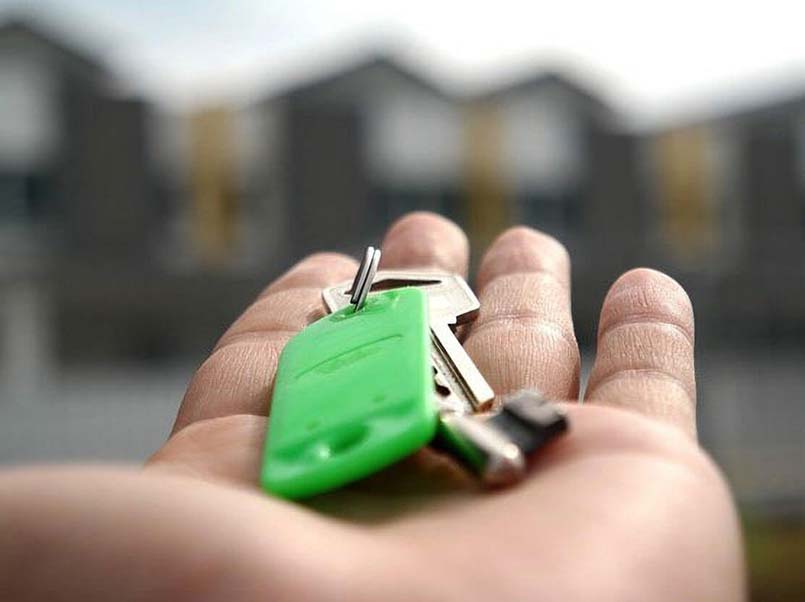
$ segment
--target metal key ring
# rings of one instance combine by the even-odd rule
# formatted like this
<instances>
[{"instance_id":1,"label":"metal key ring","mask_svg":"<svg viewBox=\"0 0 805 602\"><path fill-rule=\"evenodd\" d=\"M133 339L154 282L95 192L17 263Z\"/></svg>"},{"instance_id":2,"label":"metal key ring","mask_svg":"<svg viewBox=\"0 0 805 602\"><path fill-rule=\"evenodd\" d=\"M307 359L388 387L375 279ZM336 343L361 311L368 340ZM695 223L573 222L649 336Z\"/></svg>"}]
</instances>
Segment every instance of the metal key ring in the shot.
<instances>
[{"instance_id":1,"label":"metal key ring","mask_svg":"<svg viewBox=\"0 0 805 602\"><path fill-rule=\"evenodd\" d=\"M366 250L364 257L358 269L352 288L352 292L350 301L355 307L355 311L359 310L364 306L366 299L374 281L377 271L381 255L381 249L370 246Z\"/></svg>"}]
</instances>

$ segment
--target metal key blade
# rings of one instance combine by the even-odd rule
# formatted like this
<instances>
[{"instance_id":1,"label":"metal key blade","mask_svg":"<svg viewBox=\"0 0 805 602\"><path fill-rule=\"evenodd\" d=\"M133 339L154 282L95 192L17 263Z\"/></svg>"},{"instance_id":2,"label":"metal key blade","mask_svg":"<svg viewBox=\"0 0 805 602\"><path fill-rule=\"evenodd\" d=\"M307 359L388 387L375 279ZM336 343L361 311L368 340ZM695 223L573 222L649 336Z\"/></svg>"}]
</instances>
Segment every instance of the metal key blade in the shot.
<instances>
[{"instance_id":1,"label":"metal key blade","mask_svg":"<svg viewBox=\"0 0 805 602\"><path fill-rule=\"evenodd\" d=\"M441 350L437 339L431 329L431 350L430 357L434 375L434 381L436 393L436 402L441 413L473 413L474 409L471 400L471 396L462 385L461 379L457 378L450 361Z\"/></svg>"},{"instance_id":2,"label":"metal key blade","mask_svg":"<svg viewBox=\"0 0 805 602\"><path fill-rule=\"evenodd\" d=\"M477 412L489 409L494 399L494 393L491 387L475 365L448 325L442 322L431 323L432 340L438 354L446 363L446 371L451 376L466 398L473 402L472 410Z\"/></svg>"}]
</instances>

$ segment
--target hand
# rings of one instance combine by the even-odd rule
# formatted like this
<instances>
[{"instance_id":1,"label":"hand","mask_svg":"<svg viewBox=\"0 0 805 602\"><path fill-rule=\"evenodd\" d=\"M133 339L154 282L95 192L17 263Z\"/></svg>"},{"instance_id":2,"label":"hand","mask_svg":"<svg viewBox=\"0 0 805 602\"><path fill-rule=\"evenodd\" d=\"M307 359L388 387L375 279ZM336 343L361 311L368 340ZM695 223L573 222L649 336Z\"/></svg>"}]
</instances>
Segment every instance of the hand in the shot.
<instances>
[{"instance_id":1,"label":"hand","mask_svg":"<svg viewBox=\"0 0 805 602\"><path fill-rule=\"evenodd\" d=\"M170 439L143 470L102 468L47 468L9 471L0 480L0 598L34 600L368 600L454 599L458 600L733 601L745 597L740 531L733 505L721 475L696 443L692 308L686 294L674 280L653 270L633 270L615 281L603 304L598 337L598 352L582 406L578 404L580 358L571 321L568 254L554 239L524 227L501 234L483 259L476 279L482 311L466 337L465 347L498 394L535 387L552 399L566 400L572 431L539 454L532 475L521 485L497 492L480 492L445 460L425 451L375 477L317 499L305 506L267 497L256 487L273 376L281 349L294 333L324 314L320 289L353 276L356 261L333 253L306 258L272 284L226 332L190 382ZM412 214L394 224L382 244L384 268L423 267L465 273L469 247L461 230L446 220L430 214Z\"/></svg>"}]
</instances>

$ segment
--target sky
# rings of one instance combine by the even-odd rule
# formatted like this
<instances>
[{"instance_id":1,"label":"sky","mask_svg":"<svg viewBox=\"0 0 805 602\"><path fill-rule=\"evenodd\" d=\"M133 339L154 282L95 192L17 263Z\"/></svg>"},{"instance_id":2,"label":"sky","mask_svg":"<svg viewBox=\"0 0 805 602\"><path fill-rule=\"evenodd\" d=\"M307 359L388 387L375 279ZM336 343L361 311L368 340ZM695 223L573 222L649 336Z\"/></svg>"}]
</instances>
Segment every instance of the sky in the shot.
<instances>
[{"instance_id":1,"label":"sky","mask_svg":"<svg viewBox=\"0 0 805 602\"><path fill-rule=\"evenodd\" d=\"M585 2L578 0L476 3L468 1L302 0L279 2L268 0L166 0L162 1L106 0L0 0L0 13L23 10L34 13L102 57L129 87L168 105L180 107L227 100L241 101L337 66L371 50L388 50L448 88L460 92L479 90L547 68L558 69L582 81L638 121L660 120L679 113L700 111L793 90L805 89L805 36L802 32L805 3L768 0L762 3L679 0L672 2Z\"/></svg>"}]
</instances>

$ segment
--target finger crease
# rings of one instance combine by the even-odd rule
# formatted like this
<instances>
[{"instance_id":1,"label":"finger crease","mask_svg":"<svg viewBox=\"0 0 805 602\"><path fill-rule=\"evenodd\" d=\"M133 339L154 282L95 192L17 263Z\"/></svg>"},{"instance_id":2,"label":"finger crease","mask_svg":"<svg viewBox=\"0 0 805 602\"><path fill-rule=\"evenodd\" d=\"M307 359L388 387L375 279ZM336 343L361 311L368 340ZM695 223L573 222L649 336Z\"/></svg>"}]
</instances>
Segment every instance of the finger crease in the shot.
<instances>
[{"instance_id":1,"label":"finger crease","mask_svg":"<svg viewBox=\"0 0 805 602\"><path fill-rule=\"evenodd\" d=\"M695 384L692 390L680 377L669 370L655 367L650 368L639 368L619 369L615 370L596 379L592 388L588 389L586 396L591 400L596 397L591 393L604 386L619 379L630 380L646 379L655 380L659 380L671 383L682 389L689 401L695 406L696 401Z\"/></svg>"},{"instance_id":2,"label":"finger crease","mask_svg":"<svg viewBox=\"0 0 805 602\"><path fill-rule=\"evenodd\" d=\"M226 337L214 348L214 352L227 347L234 346L252 342L265 342L274 339L290 338L296 335L300 331L287 329L269 329L265 330L259 329L251 329L245 331L239 332Z\"/></svg>"},{"instance_id":3,"label":"finger crease","mask_svg":"<svg viewBox=\"0 0 805 602\"><path fill-rule=\"evenodd\" d=\"M545 318L536 313L524 312L513 312L515 313L501 314L487 317L480 323L474 326L470 334L469 338L492 327L527 327L531 329L538 330L547 331L558 336L554 337L564 341L570 346L575 349L577 344L574 334L557 322Z\"/></svg>"},{"instance_id":4,"label":"finger crease","mask_svg":"<svg viewBox=\"0 0 805 602\"><path fill-rule=\"evenodd\" d=\"M283 295L291 293L297 293L295 294L310 292L318 292L320 295L323 289L331 285L324 283L323 286L297 285L286 288L275 289L266 291L259 296L255 302L255 304L259 303L261 304L267 300L279 295Z\"/></svg>"},{"instance_id":5,"label":"finger crease","mask_svg":"<svg viewBox=\"0 0 805 602\"><path fill-rule=\"evenodd\" d=\"M691 348L694 348L694 337L688 329L677 323L666 320L647 317L647 314L637 314L627 318L620 319L607 327L599 333L599 341L608 336L619 329L631 326L655 326L668 327L676 331L683 336Z\"/></svg>"},{"instance_id":6,"label":"finger crease","mask_svg":"<svg viewBox=\"0 0 805 602\"><path fill-rule=\"evenodd\" d=\"M500 279L507 277L527 276L531 275L544 276L558 284L564 290L570 293L570 286L568 282L562 278L554 271L543 267L538 268L497 273L486 282L483 286L479 288L479 295L485 290L494 282Z\"/></svg>"}]
</instances>

